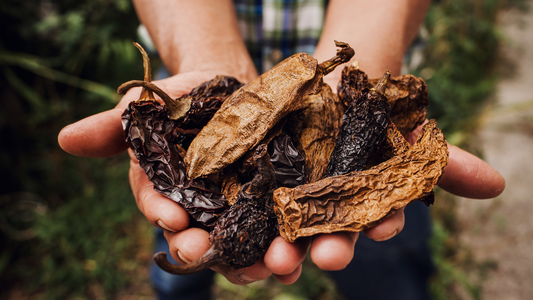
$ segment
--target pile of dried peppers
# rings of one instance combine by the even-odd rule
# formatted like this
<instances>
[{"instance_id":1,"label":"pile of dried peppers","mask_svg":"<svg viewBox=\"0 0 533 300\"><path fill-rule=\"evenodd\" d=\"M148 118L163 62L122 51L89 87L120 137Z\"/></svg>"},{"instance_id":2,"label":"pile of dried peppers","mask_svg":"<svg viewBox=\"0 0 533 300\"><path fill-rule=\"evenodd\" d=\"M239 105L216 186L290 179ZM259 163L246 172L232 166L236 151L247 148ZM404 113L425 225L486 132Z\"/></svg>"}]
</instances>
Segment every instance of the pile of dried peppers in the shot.
<instances>
[{"instance_id":1,"label":"pile of dried peppers","mask_svg":"<svg viewBox=\"0 0 533 300\"><path fill-rule=\"evenodd\" d=\"M175 274L188 274L219 264L240 268L250 266L263 256L274 238L279 235L291 243L300 237L339 231L357 232L374 226L415 199L433 204L433 190L442 175L448 160L447 144L434 119L425 125L415 144L409 145L403 136L426 121L427 86L422 79L411 75L391 77L389 71L381 78L371 79L354 63L344 67L336 95L322 78L338 66L351 60L355 52L347 43L337 42L338 51L332 59L319 63L308 54L298 53L286 59L253 81L244 85L234 78L220 75L192 90L189 94L173 99L151 82L150 62L147 53L136 44L143 55L144 79L126 82L117 89L121 95L133 87L142 87L141 97L130 104L123 114L122 120L126 139L157 192L180 204L191 216L191 224L209 231L211 247L199 260L180 266L169 264L164 253L157 253L154 260L162 269ZM198 129L197 135L184 134L182 129ZM161 103L153 95L159 96Z\"/></svg>"}]
</instances>

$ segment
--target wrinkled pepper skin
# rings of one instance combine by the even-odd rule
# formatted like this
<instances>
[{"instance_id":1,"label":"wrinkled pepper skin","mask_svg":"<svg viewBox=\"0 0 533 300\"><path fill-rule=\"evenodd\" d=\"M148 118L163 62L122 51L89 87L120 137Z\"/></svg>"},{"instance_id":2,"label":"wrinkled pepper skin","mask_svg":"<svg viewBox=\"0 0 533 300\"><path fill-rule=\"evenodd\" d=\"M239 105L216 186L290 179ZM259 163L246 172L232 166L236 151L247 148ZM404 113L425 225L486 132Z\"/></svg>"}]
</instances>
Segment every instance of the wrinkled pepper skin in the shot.
<instances>
[{"instance_id":1,"label":"wrinkled pepper skin","mask_svg":"<svg viewBox=\"0 0 533 300\"><path fill-rule=\"evenodd\" d=\"M427 85L423 79L409 74L391 77L384 93L388 100L391 107L391 120L404 136L423 123L427 118L428 94ZM360 69L357 63L343 67L342 75L337 88L339 98L347 107L351 103L364 88L370 88L374 86L379 82L380 78L369 79L366 73Z\"/></svg>"},{"instance_id":2,"label":"wrinkled pepper skin","mask_svg":"<svg viewBox=\"0 0 533 300\"><path fill-rule=\"evenodd\" d=\"M376 84L378 80L373 84L369 84L369 80L367 74L360 69L357 62L354 62L353 64L344 67L341 74L341 78L337 87L337 94L339 98L343 103L346 108L356 99L361 91L366 88L370 88Z\"/></svg>"},{"instance_id":3,"label":"wrinkled pepper skin","mask_svg":"<svg viewBox=\"0 0 533 300\"><path fill-rule=\"evenodd\" d=\"M302 109L290 115L289 115L285 129L293 140L297 148L303 155L305 162L305 171L309 182L315 182L323 177L327 167L330 156L335 146L338 134L342 125L342 117L346 109L343 104L327 83L323 83L320 93L313 95L306 95L303 100Z\"/></svg>"},{"instance_id":4,"label":"wrinkled pepper skin","mask_svg":"<svg viewBox=\"0 0 533 300\"><path fill-rule=\"evenodd\" d=\"M390 106L386 98L383 93L390 77L390 73L386 73L382 80L377 84L375 88L370 89L364 88L350 104L343 116L341 129L336 141L336 144L331 155L324 177L336 176L346 174L353 171L361 171L365 166L370 153L383 141L390 116Z\"/></svg>"},{"instance_id":5,"label":"wrinkled pepper skin","mask_svg":"<svg viewBox=\"0 0 533 300\"><path fill-rule=\"evenodd\" d=\"M234 205L224 212L217 222L215 227L210 234L211 247L200 259L184 265L173 265L167 261L165 252L157 253L154 257L156 264L169 273L182 275L189 274L220 264L226 265L237 269L250 266L257 262L266 252L271 243L278 234L278 224L276 216L273 210L272 192L276 186L276 176L268 154L266 145L261 145L256 148L253 158L258 163L254 178L243 185Z\"/></svg>"},{"instance_id":6,"label":"wrinkled pepper skin","mask_svg":"<svg viewBox=\"0 0 533 300\"><path fill-rule=\"evenodd\" d=\"M409 150L365 171L356 171L344 175L329 177L316 182L292 188L277 188L274 193L275 211L280 222L280 233L286 241L293 242L298 238L324 233L330 233L340 231L358 232L376 225L387 217L414 200L430 195L440 179L448 162L448 148L442 132L437 128L435 121L430 121L423 129L416 142Z\"/></svg>"},{"instance_id":7,"label":"wrinkled pepper skin","mask_svg":"<svg viewBox=\"0 0 533 300\"><path fill-rule=\"evenodd\" d=\"M122 120L126 141L134 152L140 165L148 176L149 180L154 184L154 189L161 194L178 203L188 212L193 219L208 227L213 227L216 220L220 214L228 208L225 197L218 192L218 187L208 179L188 180L185 174L185 166L176 146L176 126L175 121L169 119L165 107L154 101L141 101L130 103L122 116Z\"/></svg>"},{"instance_id":8,"label":"wrinkled pepper skin","mask_svg":"<svg viewBox=\"0 0 533 300\"><path fill-rule=\"evenodd\" d=\"M268 145L268 150L270 157L270 159L274 169L277 183L278 186L293 187L307 183L307 180L305 168L305 161L303 156L293 143L291 138L287 133L282 133L274 138Z\"/></svg>"},{"instance_id":9,"label":"wrinkled pepper skin","mask_svg":"<svg viewBox=\"0 0 533 300\"><path fill-rule=\"evenodd\" d=\"M349 60L354 55L354 51L347 43L335 42L339 48L335 57L320 64L311 56L305 53L298 53L284 60L270 70L244 86L227 98L208 124L200 131L196 139L192 142L185 158L188 177L192 179L219 172L227 166L235 162L251 149L257 146L277 123L290 113L300 109L302 105L302 99L305 95L319 93L323 81L322 78L337 66Z\"/></svg>"},{"instance_id":10,"label":"wrinkled pepper skin","mask_svg":"<svg viewBox=\"0 0 533 300\"><path fill-rule=\"evenodd\" d=\"M427 117L427 106L429 106L427 85L423 79L409 74L393 77L392 76L385 92L391 106L391 121L395 124L398 129L404 136L423 123ZM369 79L369 85L375 84L380 79Z\"/></svg>"},{"instance_id":11,"label":"wrinkled pepper skin","mask_svg":"<svg viewBox=\"0 0 533 300\"><path fill-rule=\"evenodd\" d=\"M301 97L306 94L311 93L321 81L321 77L315 76L318 64L316 60L309 55L301 53L290 57L239 90L228 98L210 121L200 132L191 144L185 160L188 170L188 178L196 178L218 172L228 165L233 163L241 157L250 149L256 146L279 121L288 114L300 108Z\"/></svg>"},{"instance_id":12,"label":"wrinkled pepper skin","mask_svg":"<svg viewBox=\"0 0 533 300\"><path fill-rule=\"evenodd\" d=\"M177 99L177 101L181 101L185 98L190 98L191 106L189 111L183 118L178 120L177 125L179 128L186 129L201 129L208 123L227 97L234 93L238 89L244 85L235 78L228 76L217 75L214 79L205 82L195 88L189 93Z\"/></svg>"}]
</instances>

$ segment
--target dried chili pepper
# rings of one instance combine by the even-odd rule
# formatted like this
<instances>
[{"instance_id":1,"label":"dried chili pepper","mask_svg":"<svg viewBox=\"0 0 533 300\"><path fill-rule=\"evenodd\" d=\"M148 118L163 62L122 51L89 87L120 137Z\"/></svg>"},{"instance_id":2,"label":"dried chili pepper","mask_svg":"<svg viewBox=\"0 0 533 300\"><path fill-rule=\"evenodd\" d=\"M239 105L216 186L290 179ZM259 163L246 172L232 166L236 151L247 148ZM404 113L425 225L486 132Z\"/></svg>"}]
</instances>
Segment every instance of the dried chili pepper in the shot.
<instances>
[{"instance_id":1,"label":"dried chili pepper","mask_svg":"<svg viewBox=\"0 0 533 300\"><path fill-rule=\"evenodd\" d=\"M305 161L302 155L294 145L290 136L286 133L282 133L274 138L268 145L268 150L275 173L278 186L293 187L306 183Z\"/></svg>"},{"instance_id":2,"label":"dried chili pepper","mask_svg":"<svg viewBox=\"0 0 533 300\"><path fill-rule=\"evenodd\" d=\"M427 116L427 107L429 103L427 99L428 94L426 82L421 78L407 74L390 78L385 93L391 106L391 120L397 127L404 136L411 131L424 122ZM369 79L366 73L359 69L357 62L343 68L341 79L339 82L337 90L339 97L347 107L365 87L370 88L378 83L379 78Z\"/></svg>"},{"instance_id":3,"label":"dried chili pepper","mask_svg":"<svg viewBox=\"0 0 533 300\"><path fill-rule=\"evenodd\" d=\"M176 126L183 129L199 129L206 125L228 96L244 85L235 78L230 76L218 75L216 77L199 85L189 93L183 95L177 99L173 99L167 94L151 82L151 76L143 81L135 80L129 81L119 86L118 93L124 94L130 89L134 87L141 87L150 90L160 96L164 103L169 115L169 118L176 121ZM146 69L150 67L148 61L148 65L143 64Z\"/></svg>"},{"instance_id":4,"label":"dried chili pepper","mask_svg":"<svg viewBox=\"0 0 533 300\"><path fill-rule=\"evenodd\" d=\"M200 129L204 127L218 110L227 97L244 85L233 77L218 75L213 79L203 83L199 86L195 88L189 93L179 98L178 101L183 101L184 98L191 98L191 107L186 116L178 121L178 127L185 129L198 128Z\"/></svg>"},{"instance_id":5,"label":"dried chili pepper","mask_svg":"<svg viewBox=\"0 0 533 300\"><path fill-rule=\"evenodd\" d=\"M426 107L430 104L427 99L428 95L427 85L423 79L409 74L407 74L391 78L388 86L385 92L391 106L391 120L397 127L404 136L420 125L426 120L427 115L427 111ZM371 85L376 83L379 79L370 79L369 84Z\"/></svg>"},{"instance_id":6,"label":"dried chili pepper","mask_svg":"<svg viewBox=\"0 0 533 300\"><path fill-rule=\"evenodd\" d=\"M380 157L381 161L382 162L391 158L395 156L400 155L408 151L410 147L410 145L397 128L394 123L390 122L387 128L386 137L382 143L376 148L375 154ZM435 196L433 190L432 192L416 200L420 201L429 206L434 203ZM370 166L374 166L374 164Z\"/></svg>"},{"instance_id":7,"label":"dried chili pepper","mask_svg":"<svg viewBox=\"0 0 533 300\"><path fill-rule=\"evenodd\" d=\"M407 151L365 171L353 172L345 175L329 177L316 182L292 188L277 188L274 193L275 211L280 221L280 232L286 241L292 242L299 237L309 236L321 233L329 233L339 231L348 231L357 232L376 225L388 216L412 201L429 195L438 182L448 161L448 151L446 142L442 133L436 126L436 122L433 120L425 125L415 144Z\"/></svg>"},{"instance_id":8,"label":"dried chili pepper","mask_svg":"<svg viewBox=\"0 0 533 300\"><path fill-rule=\"evenodd\" d=\"M329 158L335 146L337 136L342 124L342 116L345 112L345 108L343 104L327 83L323 83L320 93L313 95L306 95L303 100L302 109L289 115L285 128L293 140L298 150L303 154L305 162L305 169L309 183L321 179L326 169Z\"/></svg>"},{"instance_id":9,"label":"dried chili pepper","mask_svg":"<svg viewBox=\"0 0 533 300\"><path fill-rule=\"evenodd\" d=\"M337 93L339 98L344 104L347 108L353 100L357 99L357 95L364 89L369 87L369 82L367 74L359 69L358 61L354 61L352 64L344 67L341 74L341 79L337 87ZM370 86L374 86L377 82L376 82Z\"/></svg>"},{"instance_id":10,"label":"dried chili pepper","mask_svg":"<svg viewBox=\"0 0 533 300\"><path fill-rule=\"evenodd\" d=\"M253 180L243 185L235 204L228 209L219 219L210 236L211 247L200 259L185 265L173 265L167 261L165 252L157 253L154 257L156 264L164 270L170 273L183 275L193 273L213 266L217 264L224 264L237 269L251 266L265 254L272 241L278 234L277 219L273 211L272 194L276 184L275 174L265 145L259 145L253 156L257 163L257 170Z\"/></svg>"},{"instance_id":11,"label":"dried chili pepper","mask_svg":"<svg viewBox=\"0 0 533 300\"><path fill-rule=\"evenodd\" d=\"M139 100L130 103L122 116L122 120L126 141L135 153L140 165L148 176L156 191L177 202L190 214L193 219L208 227L212 227L220 214L228 208L224 195L218 192L218 188L214 183L207 179L188 180L185 175L186 169L176 143L177 129L175 120L169 119L167 109L156 101L149 84L142 91ZM139 45L138 47L143 55L143 64L145 68L145 81L149 82L151 78L148 55Z\"/></svg>"},{"instance_id":12,"label":"dried chili pepper","mask_svg":"<svg viewBox=\"0 0 533 300\"><path fill-rule=\"evenodd\" d=\"M298 53L286 59L267 72L238 90L227 98L208 124L201 130L197 137L191 144L185 160L188 170L187 174L189 178L204 177L212 173L216 173L241 158L246 152L259 144L270 130L283 118L288 114L301 108L302 99L306 94L319 92L322 81L322 77L332 71L338 65L349 60L355 54L348 44L337 42L339 49L335 57L320 64L308 54Z\"/></svg>"},{"instance_id":13,"label":"dried chili pepper","mask_svg":"<svg viewBox=\"0 0 533 300\"><path fill-rule=\"evenodd\" d=\"M324 177L327 177L346 174L350 172L363 170L371 151L383 140L385 131L389 122L390 106L384 93L387 84L390 77L390 72L386 72L383 77L374 88L370 89L366 88L356 95L356 99L351 102L342 119L342 126L328 164Z\"/></svg>"}]
</instances>

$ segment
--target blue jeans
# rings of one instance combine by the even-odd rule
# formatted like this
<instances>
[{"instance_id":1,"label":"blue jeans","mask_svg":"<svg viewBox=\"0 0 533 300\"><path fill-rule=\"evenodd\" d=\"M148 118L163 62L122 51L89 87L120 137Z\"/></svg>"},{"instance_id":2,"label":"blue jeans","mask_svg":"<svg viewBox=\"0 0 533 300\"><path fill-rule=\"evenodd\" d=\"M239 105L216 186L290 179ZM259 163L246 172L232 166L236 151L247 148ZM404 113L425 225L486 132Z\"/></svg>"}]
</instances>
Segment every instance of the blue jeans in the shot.
<instances>
[{"instance_id":1,"label":"blue jeans","mask_svg":"<svg viewBox=\"0 0 533 300\"><path fill-rule=\"evenodd\" d=\"M384 299L429 300L428 287L428 282L435 269L431 258L431 254L427 244L431 231L430 211L422 202L416 201L405 208L405 226L401 233L389 240L381 242L376 242L367 238L364 234L360 234L356 244L354 258L346 268L340 271L328 272L331 277L336 283L338 290L348 299Z\"/></svg>"},{"instance_id":2,"label":"blue jeans","mask_svg":"<svg viewBox=\"0 0 533 300\"><path fill-rule=\"evenodd\" d=\"M417 201L405 208L406 222L403 231L395 237L387 241L381 242L372 241L361 234L356 244L354 259L344 270L331 272L327 272L336 283L338 291L344 295L345 299L373 300L390 299L429 300L427 287L428 281L434 269L427 243L429 237L431 233L431 222L428 208L422 203ZM210 288L213 282L214 271L208 270L185 276L171 275L154 266L152 270L152 276L153 284L160 300L177 299L205 300L210 299ZM160 229L157 233L157 251L168 251L168 245ZM168 253L169 261L175 262Z\"/></svg>"},{"instance_id":3,"label":"blue jeans","mask_svg":"<svg viewBox=\"0 0 533 300\"><path fill-rule=\"evenodd\" d=\"M173 300L177 299L184 300L206 300L211 298L211 287L213 283L213 279L215 272L209 269L188 275L175 275L165 272L156 265L154 263L151 270L151 277L153 286L157 294L159 300ZM168 244L163 235L163 231L157 228L156 235L156 252L165 251L170 262L177 264L170 254Z\"/></svg>"}]
</instances>

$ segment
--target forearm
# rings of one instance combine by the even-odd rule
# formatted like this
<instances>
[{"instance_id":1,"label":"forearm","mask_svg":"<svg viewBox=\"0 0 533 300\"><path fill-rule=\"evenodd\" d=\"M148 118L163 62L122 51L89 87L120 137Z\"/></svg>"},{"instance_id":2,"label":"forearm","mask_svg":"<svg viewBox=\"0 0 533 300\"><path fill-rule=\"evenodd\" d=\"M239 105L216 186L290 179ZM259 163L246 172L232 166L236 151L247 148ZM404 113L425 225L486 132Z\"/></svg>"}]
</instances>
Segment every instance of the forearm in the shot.
<instances>
[{"instance_id":1,"label":"forearm","mask_svg":"<svg viewBox=\"0 0 533 300\"><path fill-rule=\"evenodd\" d=\"M403 55L416 35L429 5L430 0L375 0L371 1L361 0L331 0L327 12L323 32L314 55L320 62L326 59L335 51L333 40L348 42L355 50L355 59L359 62L360 68L373 78L382 76L385 71L389 70L394 75L399 75L401 70ZM328 75L328 82L338 82L342 68L337 68L334 73Z\"/></svg>"},{"instance_id":2,"label":"forearm","mask_svg":"<svg viewBox=\"0 0 533 300\"><path fill-rule=\"evenodd\" d=\"M159 0L155 1L145 0L134 0L135 7L140 20L147 28L165 65L172 74L196 71L211 71L226 75L232 75L245 82L251 80L257 76L253 63L240 36L234 7L231 0L199 0L191 1Z\"/></svg>"}]
</instances>

